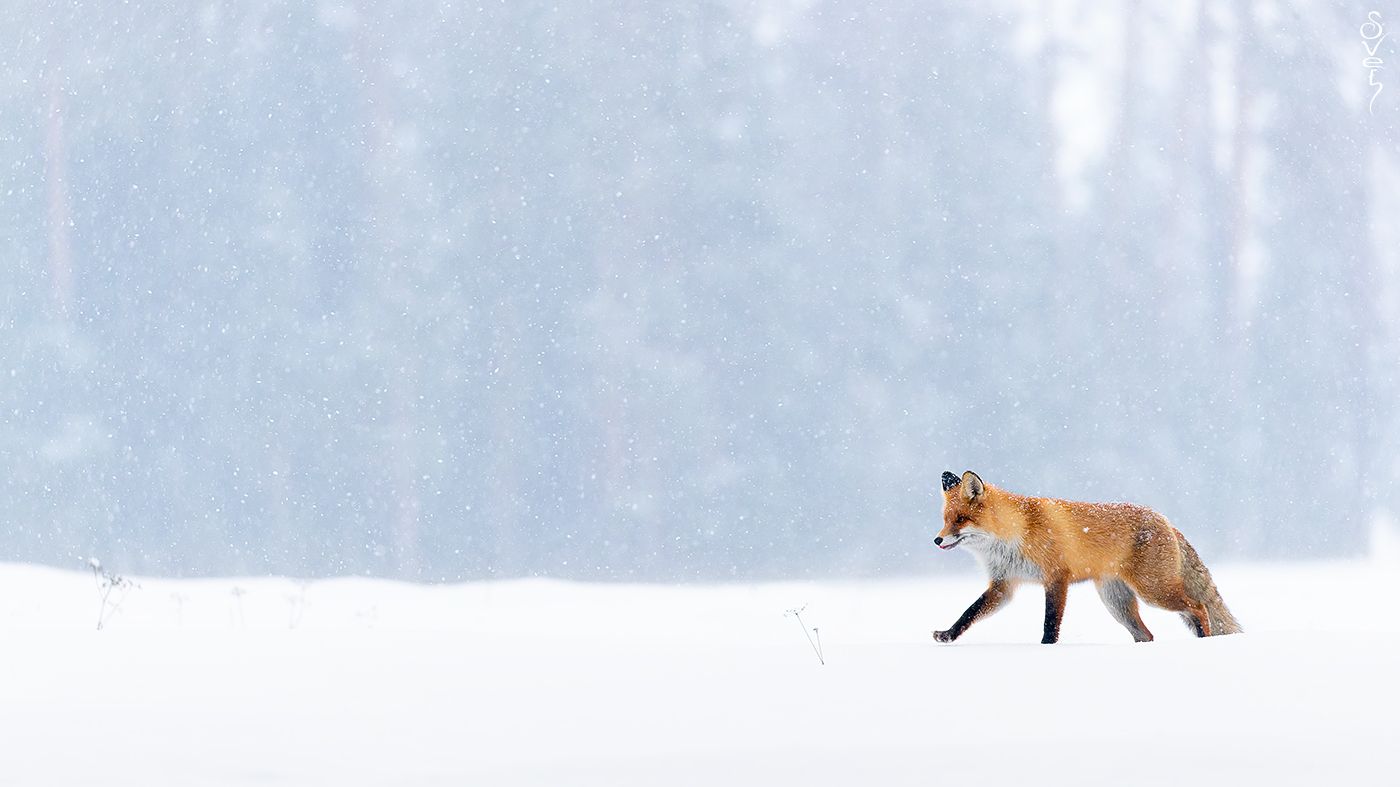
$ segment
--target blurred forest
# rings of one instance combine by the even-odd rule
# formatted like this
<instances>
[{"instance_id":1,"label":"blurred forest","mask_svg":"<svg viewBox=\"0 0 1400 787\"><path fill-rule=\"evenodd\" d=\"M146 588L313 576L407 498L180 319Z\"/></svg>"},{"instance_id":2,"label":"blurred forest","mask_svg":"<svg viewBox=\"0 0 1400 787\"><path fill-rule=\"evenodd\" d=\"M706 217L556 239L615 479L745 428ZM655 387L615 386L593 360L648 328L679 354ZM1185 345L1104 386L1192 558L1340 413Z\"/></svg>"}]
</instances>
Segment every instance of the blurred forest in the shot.
<instances>
[{"instance_id":1,"label":"blurred forest","mask_svg":"<svg viewBox=\"0 0 1400 787\"><path fill-rule=\"evenodd\" d=\"M1315 2L816 0L656 2L17 2L6 3L0 35L0 241L6 274L0 284L1 559L68 566L91 554L124 571L165 574L366 574L428 580L515 576L680 580L932 571L940 471L971 469L1012 490L1080 499L1128 499L1158 507L1212 560L1364 553L1371 521L1396 514L1400 319L1400 53L1383 40L1387 84L1372 108L1360 26L1373 6Z\"/></svg>"}]
</instances>

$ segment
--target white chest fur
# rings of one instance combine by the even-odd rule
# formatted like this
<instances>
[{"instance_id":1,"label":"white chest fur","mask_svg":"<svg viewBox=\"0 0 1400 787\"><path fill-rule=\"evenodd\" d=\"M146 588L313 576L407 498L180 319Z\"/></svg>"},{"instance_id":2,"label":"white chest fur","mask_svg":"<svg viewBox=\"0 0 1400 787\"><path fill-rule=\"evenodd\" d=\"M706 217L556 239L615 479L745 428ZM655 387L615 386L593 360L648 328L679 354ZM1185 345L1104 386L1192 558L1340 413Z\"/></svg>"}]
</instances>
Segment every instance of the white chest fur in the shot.
<instances>
[{"instance_id":1,"label":"white chest fur","mask_svg":"<svg viewBox=\"0 0 1400 787\"><path fill-rule=\"evenodd\" d=\"M1025 557L1017 544L1001 540L986 534L979 533L976 538L968 539L967 547L972 550L987 571L990 579L997 580L1016 580L1043 581L1044 575L1040 568Z\"/></svg>"}]
</instances>

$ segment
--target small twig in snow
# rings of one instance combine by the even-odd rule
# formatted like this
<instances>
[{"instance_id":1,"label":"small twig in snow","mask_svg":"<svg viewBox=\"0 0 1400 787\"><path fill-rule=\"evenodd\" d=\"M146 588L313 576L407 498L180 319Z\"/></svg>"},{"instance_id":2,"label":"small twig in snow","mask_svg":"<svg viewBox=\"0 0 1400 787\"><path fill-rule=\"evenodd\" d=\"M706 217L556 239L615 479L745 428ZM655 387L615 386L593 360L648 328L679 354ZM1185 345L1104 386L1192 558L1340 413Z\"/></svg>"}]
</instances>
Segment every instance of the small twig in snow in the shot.
<instances>
[{"instance_id":1,"label":"small twig in snow","mask_svg":"<svg viewBox=\"0 0 1400 787\"><path fill-rule=\"evenodd\" d=\"M807 604L804 604L803 607L788 609L784 615L789 615L795 618L812 648L819 660L820 664L824 666L824 655L821 647L820 640L819 630L814 627L809 630L801 618L801 613L806 610ZM816 634L816 641L813 640L813 634Z\"/></svg>"},{"instance_id":2,"label":"small twig in snow","mask_svg":"<svg viewBox=\"0 0 1400 787\"><path fill-rule=\"evenodd\" d=\"M105 570L98 558L90 558L87 563L94 576L99 600L99 611L96 628L100 631L105 625L119 610L130 590L138 586L129 579Z\"/></svg>"}]
</instances>

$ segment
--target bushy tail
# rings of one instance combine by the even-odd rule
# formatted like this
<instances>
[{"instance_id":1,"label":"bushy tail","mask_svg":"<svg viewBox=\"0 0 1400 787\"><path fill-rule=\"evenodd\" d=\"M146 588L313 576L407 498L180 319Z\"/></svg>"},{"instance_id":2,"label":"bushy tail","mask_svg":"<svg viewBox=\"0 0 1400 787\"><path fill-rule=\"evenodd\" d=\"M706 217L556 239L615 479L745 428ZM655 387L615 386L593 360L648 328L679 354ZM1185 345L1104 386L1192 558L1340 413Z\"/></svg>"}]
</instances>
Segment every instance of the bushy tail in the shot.
<instances>
[{"instance_id":1,"label":"bushy tail","mask_svg":"<svg viewBox=\"0 0 1400 787\"><path fill-rule=\"evenodd\" d=\"M1178 541L1183 561L1183 577L1186 594L1192 599L1204 605L1207 611L1212 635L1243 633L1243 629L1226 606L1207 569L1194 549L1178 531Z\"/></svg>"}]
</instances>

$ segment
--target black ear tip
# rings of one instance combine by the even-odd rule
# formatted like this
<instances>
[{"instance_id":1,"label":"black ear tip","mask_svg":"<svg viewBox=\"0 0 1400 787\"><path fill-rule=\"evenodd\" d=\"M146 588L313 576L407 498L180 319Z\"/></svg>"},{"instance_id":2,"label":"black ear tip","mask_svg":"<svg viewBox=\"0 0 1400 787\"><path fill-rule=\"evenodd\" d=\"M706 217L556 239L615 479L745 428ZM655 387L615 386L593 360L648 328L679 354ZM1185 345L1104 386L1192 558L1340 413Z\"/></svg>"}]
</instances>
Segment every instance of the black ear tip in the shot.
<instances>
[{"instance_id":1,"label":"black ear tip","mask_svg":"<svg viewBox=\"0 0 1400 787\"><path fill-rule=\"evenodd\" d=\"M960 477L948 471L944 471L942 475L942 487L945 492L957 485L961 481Z\"/></svg>"}]
</instances>

